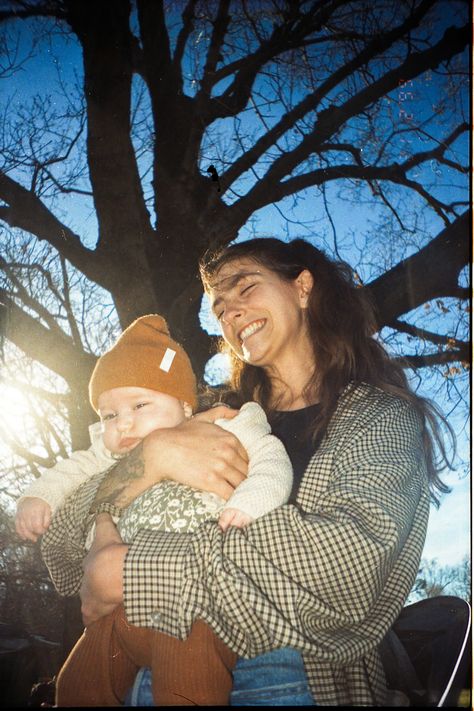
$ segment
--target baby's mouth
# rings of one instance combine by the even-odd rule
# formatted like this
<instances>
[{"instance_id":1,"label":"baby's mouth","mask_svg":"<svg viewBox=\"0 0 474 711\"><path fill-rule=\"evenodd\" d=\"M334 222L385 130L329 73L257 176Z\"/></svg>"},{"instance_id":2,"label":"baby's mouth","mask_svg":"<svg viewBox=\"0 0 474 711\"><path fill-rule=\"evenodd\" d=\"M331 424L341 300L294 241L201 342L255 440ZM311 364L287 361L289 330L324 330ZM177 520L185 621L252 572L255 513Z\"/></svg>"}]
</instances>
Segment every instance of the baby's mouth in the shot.
<instances>
[{"instance_id":1,"label":"baby's mouth","mask_svg":"<svg viewBox=\"0 0 474 711\"><path fill-rule=\"evenodd\" d=\"M139 443L140 439L138 438L125 438L120 441L120 448L130 448L135 445Z\"/></svg>"}]
</instances>

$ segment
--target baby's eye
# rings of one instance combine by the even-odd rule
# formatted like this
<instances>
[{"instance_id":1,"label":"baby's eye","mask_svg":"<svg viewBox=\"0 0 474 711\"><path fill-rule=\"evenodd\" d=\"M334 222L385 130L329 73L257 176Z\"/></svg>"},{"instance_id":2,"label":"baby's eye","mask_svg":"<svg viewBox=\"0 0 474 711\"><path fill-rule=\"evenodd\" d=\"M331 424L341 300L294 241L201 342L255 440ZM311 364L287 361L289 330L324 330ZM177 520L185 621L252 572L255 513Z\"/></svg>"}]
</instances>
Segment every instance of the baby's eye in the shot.
<instances>
[{"instance_id":1,"label":"baby's eye","mask_svg":"<svg viewBox=\"0 0 474 711\"><path fill-rule=\"evenodd\" d=\"M111 420L116 417L116 413L106 413L108 414L101 415L101 420L102 422L106 422Z\"/></svg>"},{"instance_id":2,"label":"baby's eye","mask_svg":"<svg viewBox=\"0 0 474 711\"><path fill-rule=\"evenodd\" d=\"M135 405L135 409L140 409L144 407L150 403L147 402L140 402Z\"/></svg>"}]
</instances>

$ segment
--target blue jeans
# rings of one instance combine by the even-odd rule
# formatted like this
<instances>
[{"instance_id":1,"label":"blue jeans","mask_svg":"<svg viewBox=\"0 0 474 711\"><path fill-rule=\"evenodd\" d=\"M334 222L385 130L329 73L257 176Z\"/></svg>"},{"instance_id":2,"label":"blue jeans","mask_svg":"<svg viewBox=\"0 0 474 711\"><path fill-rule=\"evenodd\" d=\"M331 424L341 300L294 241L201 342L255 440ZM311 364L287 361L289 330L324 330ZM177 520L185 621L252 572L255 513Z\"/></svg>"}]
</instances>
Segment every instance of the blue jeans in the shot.
<instances>
[{"instance_id":1,"label":"blue jeans","mask_svg":"<svg viewBox=\"0 0 474 711\"><path fill-rule=\"evenodd\" d=\"M303 662L301 655L298 651L288 647L272 651L250 659L239 658L233 672L234 684L230 700L230 706L298 706L315 705L309 689ZM151 674L149 668L141 668L138 673L133 686L126 699L124 705L129 706L154 706L151 688Z\"/></svg>"}]
</instances>

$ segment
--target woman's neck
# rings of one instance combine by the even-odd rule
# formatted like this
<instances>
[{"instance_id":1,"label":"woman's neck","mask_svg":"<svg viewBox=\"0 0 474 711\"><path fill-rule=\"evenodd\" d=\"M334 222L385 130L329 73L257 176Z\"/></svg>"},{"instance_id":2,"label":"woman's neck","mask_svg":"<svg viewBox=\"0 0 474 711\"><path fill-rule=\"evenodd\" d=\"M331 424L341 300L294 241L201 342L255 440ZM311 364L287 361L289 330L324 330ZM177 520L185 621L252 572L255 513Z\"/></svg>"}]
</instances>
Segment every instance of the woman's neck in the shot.
<instances>
[{"instance_id":1,"label":"woman's neck","mask_svg":"<svg viewBox=\"0 0 474 711\"><path fill-rule=\"evenodd\" d=\"M272 393L270 405L274 409L282 411L288 411L295 410L315 404L319 401L316 383L311 384L313 377L308 367L308 361L305 367L295 367L291 372L291 376L285 378L274 372L269 374L272 384Z\"/></svg>"},{"instance_id":2,"label":"woman's neck","mask_svg":"<svg viewBox=\"0 0 474 711\"><path fill-rule=\"evenodd\" d=\"M295 410L318 402L317 392L318 388L314 378L316 367L312 342L304 328L291 348L284 349L278 354L278 358L265 368L267 374L270 379L272 388L271 403L272 408L285 411Z\"/></svg>"},{"instance_id":3,"label":"woman's neck","mask_svg":"<svg viewBox=\"0 0 474 711\"><path fill-rule=\"evenodd\" d=\"M317 397L313 397L309 395L306 397L301 394L294 395L287 390L283 392L280 389L280 394L276 393L272 398L271 405L273 409L281 411L291 411L300 409L317 403L318 401Z\"/></svg>"}]
</instances>

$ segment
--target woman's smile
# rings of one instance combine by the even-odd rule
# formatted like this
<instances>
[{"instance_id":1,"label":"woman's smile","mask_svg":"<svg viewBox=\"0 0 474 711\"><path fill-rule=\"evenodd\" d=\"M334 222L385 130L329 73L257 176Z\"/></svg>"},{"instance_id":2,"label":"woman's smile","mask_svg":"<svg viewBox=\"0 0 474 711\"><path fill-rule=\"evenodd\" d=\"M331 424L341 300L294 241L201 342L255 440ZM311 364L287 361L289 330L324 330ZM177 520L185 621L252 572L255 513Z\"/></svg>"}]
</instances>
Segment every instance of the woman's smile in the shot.
<instances>
[{"instance_id":1,"label":"woman's smile","mask_svg":"<svg viewBox=\"0 0 474 711\"><path fill-rule=\"evenodd\" d=\"M222 267L218 273L215 286L210 291L212 309L220 322L223 337L239 357L253 365L277 369L281 377L290 382L294 376L294 371L301 367L301 363L295 363L295 354L304 349L305 359L312 356L312 350L307 340L304 322L304 305L302 299L302 291L298 279L288 280L283 279L269 269L249 259L239 259Z\"/></svg>"},{"instance_id":2,"label":"woman's smile","mask_svg":"<svg viewBox=\"0 0 474 711\"><path fill-rule=\"evenodd\" d=\"M259 319L252 322L246 326L238 333L238 337L242 345L245 340L254 334L262 329L265 325L267 319Z\"/></svg>"}]
</instances>

